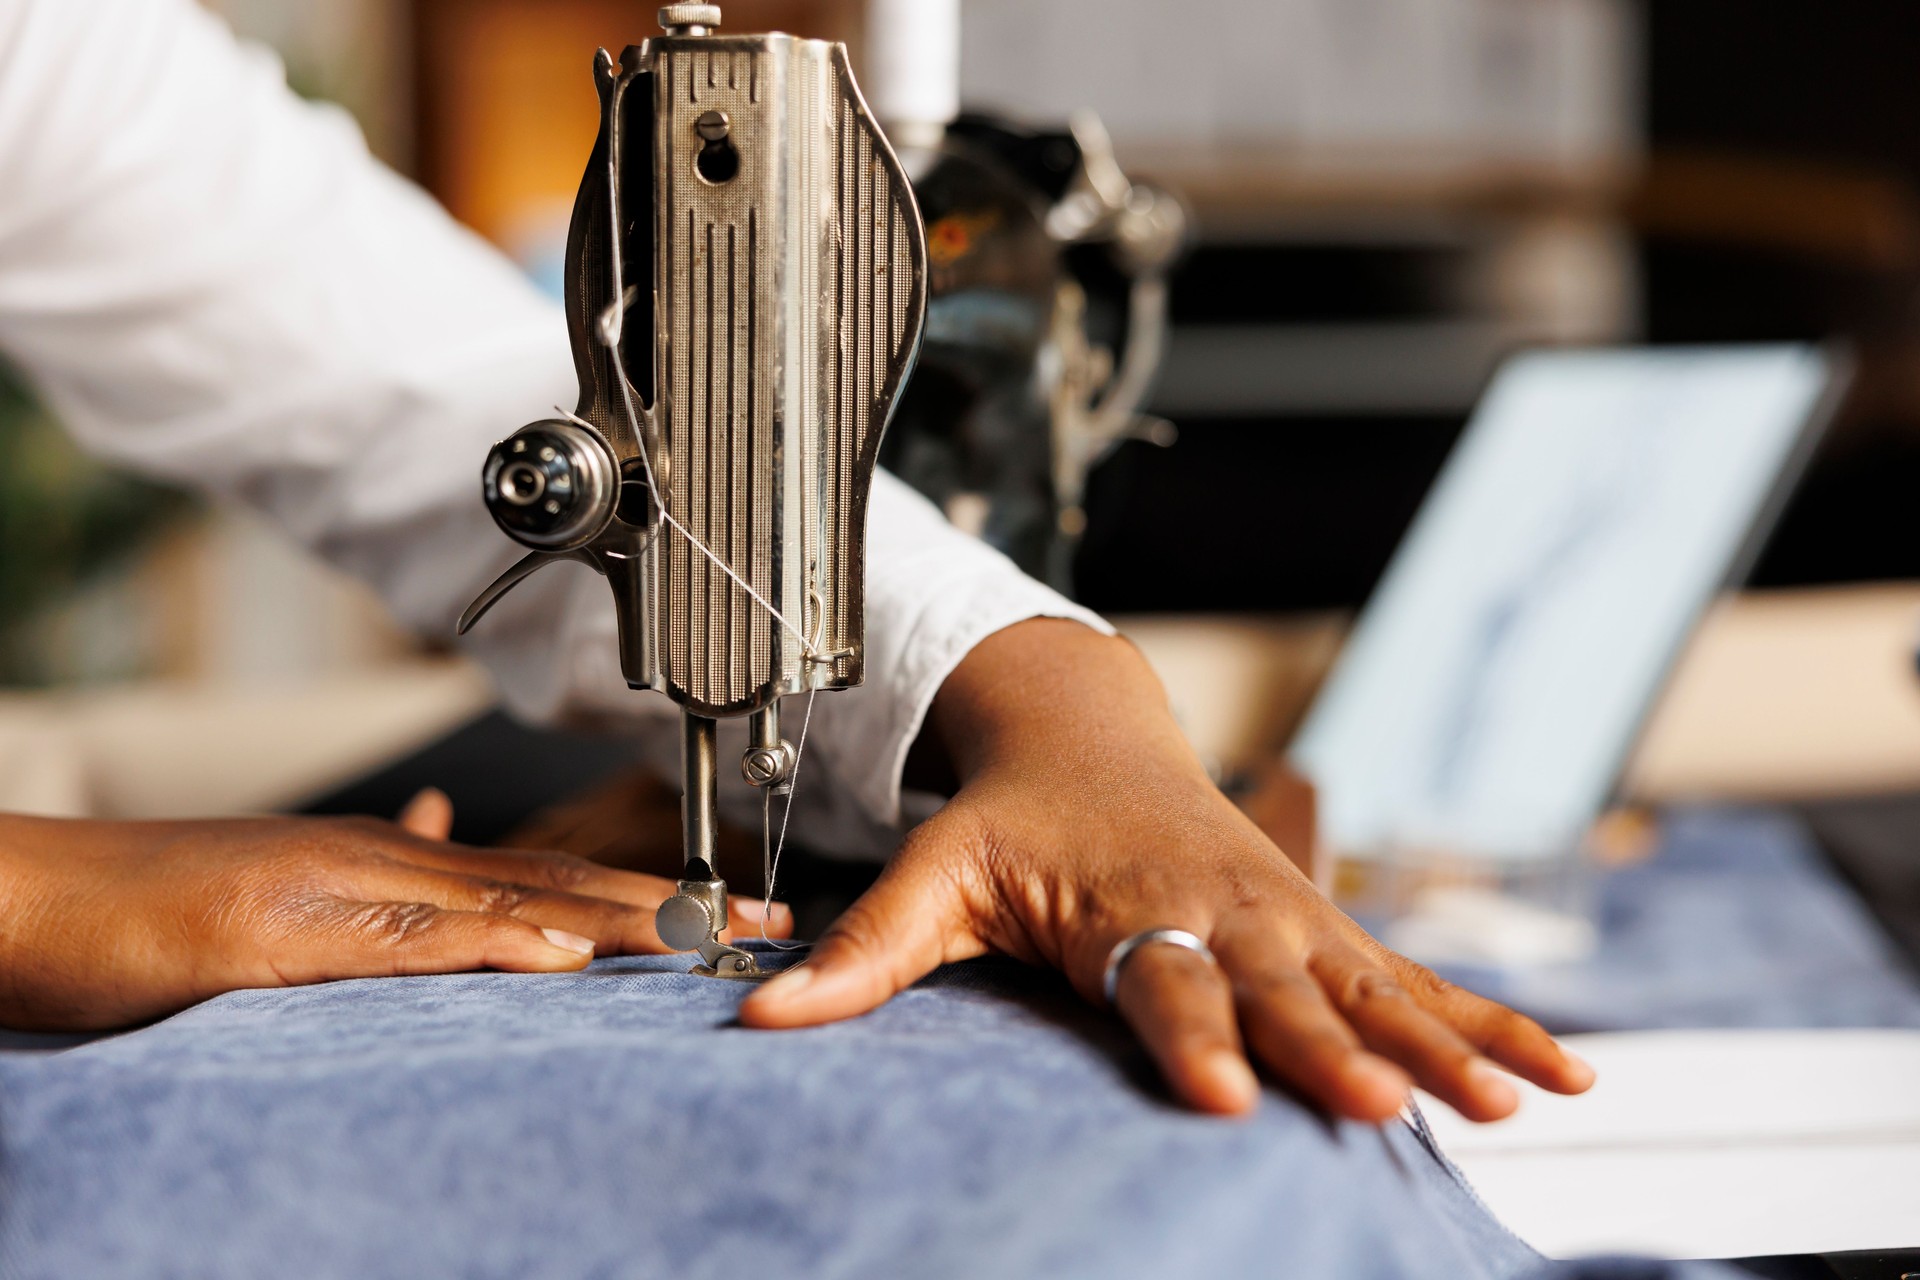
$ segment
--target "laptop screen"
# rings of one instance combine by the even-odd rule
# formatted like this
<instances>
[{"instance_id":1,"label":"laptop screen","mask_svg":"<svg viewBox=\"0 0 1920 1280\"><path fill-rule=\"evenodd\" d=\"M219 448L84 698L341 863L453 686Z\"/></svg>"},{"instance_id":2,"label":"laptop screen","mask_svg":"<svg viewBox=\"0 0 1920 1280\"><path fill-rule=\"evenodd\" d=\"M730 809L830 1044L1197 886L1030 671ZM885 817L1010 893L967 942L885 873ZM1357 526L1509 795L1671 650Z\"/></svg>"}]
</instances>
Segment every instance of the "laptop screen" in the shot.
<instances>
[{"instance_id":1,"label":"laptop screen","mask_svg":"<svg viewBox=\"0 0 1920 1280\"><path fill-rule=\"evenodd\" d=\"M1811 347L1776 347L1539 352L1514 358L1498 374L1394 557L1292 748L1293 761L1319 788L1324 840L1342 856L1365 857L1405 850L1515 861L1569 853L1607 801L1644 715L1702 611L1750 552L1812 444L1833 371L1828 354Z\"/></svg>"}]
</instances>

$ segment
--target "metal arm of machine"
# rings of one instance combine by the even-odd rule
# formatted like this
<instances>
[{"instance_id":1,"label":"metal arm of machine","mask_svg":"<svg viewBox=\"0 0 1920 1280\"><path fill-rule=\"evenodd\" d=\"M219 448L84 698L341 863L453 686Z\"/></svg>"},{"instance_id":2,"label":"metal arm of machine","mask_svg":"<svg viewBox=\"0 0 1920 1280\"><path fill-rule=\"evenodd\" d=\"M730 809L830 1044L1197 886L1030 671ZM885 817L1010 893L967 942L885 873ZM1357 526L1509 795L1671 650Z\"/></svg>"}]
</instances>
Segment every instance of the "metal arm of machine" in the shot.
<instances>
[{"instance_id":1,"label":"metal arm of machine","mask_svg":"<svg viewBox=\"0 0 1920 1280\"><path fill-rule=\"evenodd\" d=\"M791 787L796 751L780 734L780 698L854 686L863 680L865 510L881 436L917 353L924 321L927 268L924 228L908 181L855 85L844 45L780 34L721 35L718 6L676 3L659 10L663 35L594 61L602 125L575 204L566 257L566 309L581 393L573 411L529 425L491 450L483 471L483 496L498 525L532 553L485 590L461 620L462 632L518 581L556 559L588 563L609 580L619 618L622 671L632 689L662 691L682 708L685 868L678 893L658 910L656 929L669 948L700 952L699 974L737 978L762 976L751 953L722 943L728 894L714 866L718 719L750 716L752 741L740 765L747 783L781 795Z\"/></svg>"}]
</instances>

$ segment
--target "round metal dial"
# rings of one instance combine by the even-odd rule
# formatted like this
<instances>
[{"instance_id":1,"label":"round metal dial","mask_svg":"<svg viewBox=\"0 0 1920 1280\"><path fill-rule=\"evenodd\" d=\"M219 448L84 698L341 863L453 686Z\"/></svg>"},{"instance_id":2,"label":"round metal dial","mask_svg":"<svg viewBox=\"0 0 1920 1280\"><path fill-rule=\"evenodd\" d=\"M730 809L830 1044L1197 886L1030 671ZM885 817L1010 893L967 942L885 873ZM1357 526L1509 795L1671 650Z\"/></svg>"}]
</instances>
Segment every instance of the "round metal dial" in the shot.
<instances>
[{"instance_id":1,"label":"round metal dial","mask_svg":"<svg viewBox=\"0 0 1920 1280\"><path fill-rule=\"evenodd\" d=\"M695 897L685 894L677 894L661 904L656 913L655 927L662 941L671 950L681 952L695 950L712 935L713 920L707 905Z\"/></svg>"},{"instance_id":2,"label":"round metal dial","mask_svg":"<svg viewBox=\"0 0 1920 1280\"><path fill-rule=\"evenodd\" d=\"M531 424L493 448L483 469L483 494L487 507L503 531L524 545L545 550L565 550L584 545L606 527L614 512L618 486L612 453L598 435L576 424L556 419Z\"/></svg>"}]
</instances>

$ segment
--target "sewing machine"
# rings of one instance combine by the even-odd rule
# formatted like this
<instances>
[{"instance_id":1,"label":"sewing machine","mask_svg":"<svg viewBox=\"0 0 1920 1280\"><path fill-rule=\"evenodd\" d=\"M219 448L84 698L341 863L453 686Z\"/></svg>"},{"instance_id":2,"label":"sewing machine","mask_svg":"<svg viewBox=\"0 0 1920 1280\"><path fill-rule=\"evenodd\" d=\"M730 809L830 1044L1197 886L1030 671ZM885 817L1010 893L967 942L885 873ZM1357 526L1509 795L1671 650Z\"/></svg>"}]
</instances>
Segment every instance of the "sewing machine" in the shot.
<instances>
[{"instance_id":1,"label":"sewing machine","mask_svg":"<svg viewBox=\"0 0 1920 1280\"><path fill-rule=\"evenodd\" d=\"M1085 490L1091 469L1127 440L1172 444L1175 426L1143 412L1162 358L1168 331L1169 274L1185 251L1189 217L1178 195L1126 175L1098 115L1083 108L1064 128L1034 127L988 114L961 112L940 124L909 119L896 131L928 227L931 260L927 338L915 383L907 390L883 447L882 464L1028 572L1071 595L1073 555L1086 525ZM923 56L920 64L888 68L891 77L935 74L937 57ZM875 5L875 15L903 5Z\"/></svg>"},{"instance_id":2,"label":"sewing machine","mask_svg":"<svg viewBox=\"0 0 1920 1280\"><path fill-rule=\"evenodd\" d=\"M555 560L585 563L606 577L618 609L622 672L632 689L662 691L682 708L684 867L677 894L659 907L655 927L668 948L700 953L699 974L744 980L764 976L752 954L719 940L728 923L726 883L714 872L719 717L750 717L750 744L739 766L772 824L772 797L790 793L801 750L782 733L781 699L858 685L863 676L866 503L882 433L920 347L928 264L923 224L905 173L860 96L844 45L777 34L722 35L717 5L671 4L658 11L665 34L594 61L602 124L571 216L564 300L581 393L573 410L530 424L490 450L483 471L484 500L500 527L530 552L483 591L459 621L462 634L513 585Z\"/></svg>"}]
</instances>

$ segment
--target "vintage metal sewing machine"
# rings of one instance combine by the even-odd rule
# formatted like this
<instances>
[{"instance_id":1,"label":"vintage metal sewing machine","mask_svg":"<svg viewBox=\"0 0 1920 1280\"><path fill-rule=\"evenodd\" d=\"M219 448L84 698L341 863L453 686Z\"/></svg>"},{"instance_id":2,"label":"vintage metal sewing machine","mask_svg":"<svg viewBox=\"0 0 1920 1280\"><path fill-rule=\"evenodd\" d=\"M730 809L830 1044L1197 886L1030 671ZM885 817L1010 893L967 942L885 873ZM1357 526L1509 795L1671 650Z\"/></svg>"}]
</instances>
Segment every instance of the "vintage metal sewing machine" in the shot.
<instances>
[{"instance_id":1,"label":"vintage metal sewing machine","mask_svg":"<svg viewBox=\"0 0 1920 1280\"><path fill-rule=\"evenodd\" d=\"M463 633L512 586L548 562L573 559L605 575L618 607L622 671L631 688L661 690L682 707L684 867L677 894L658 909L657 931L669 948L700 952L699 974L740 979L763 976L751 953L719 941L728 924L726 885L714 871L718 717L750 716L750 745L740 765L747 782L772 794L790 789L797 751L782 733L781 698L856 685L863 679L865 508L881 435L920 346L928 263L922 222L902 167L862 101L843 45L776 34L720 35L718 6L676 3L658 12L665 34L595 61L602 124L574 208L566 254L566 311L581 392L573 411L526 426L490 451L483 471L484 499L501 529L532 551L477 597L459 623Z\"/></svg>"}]
</instances>

